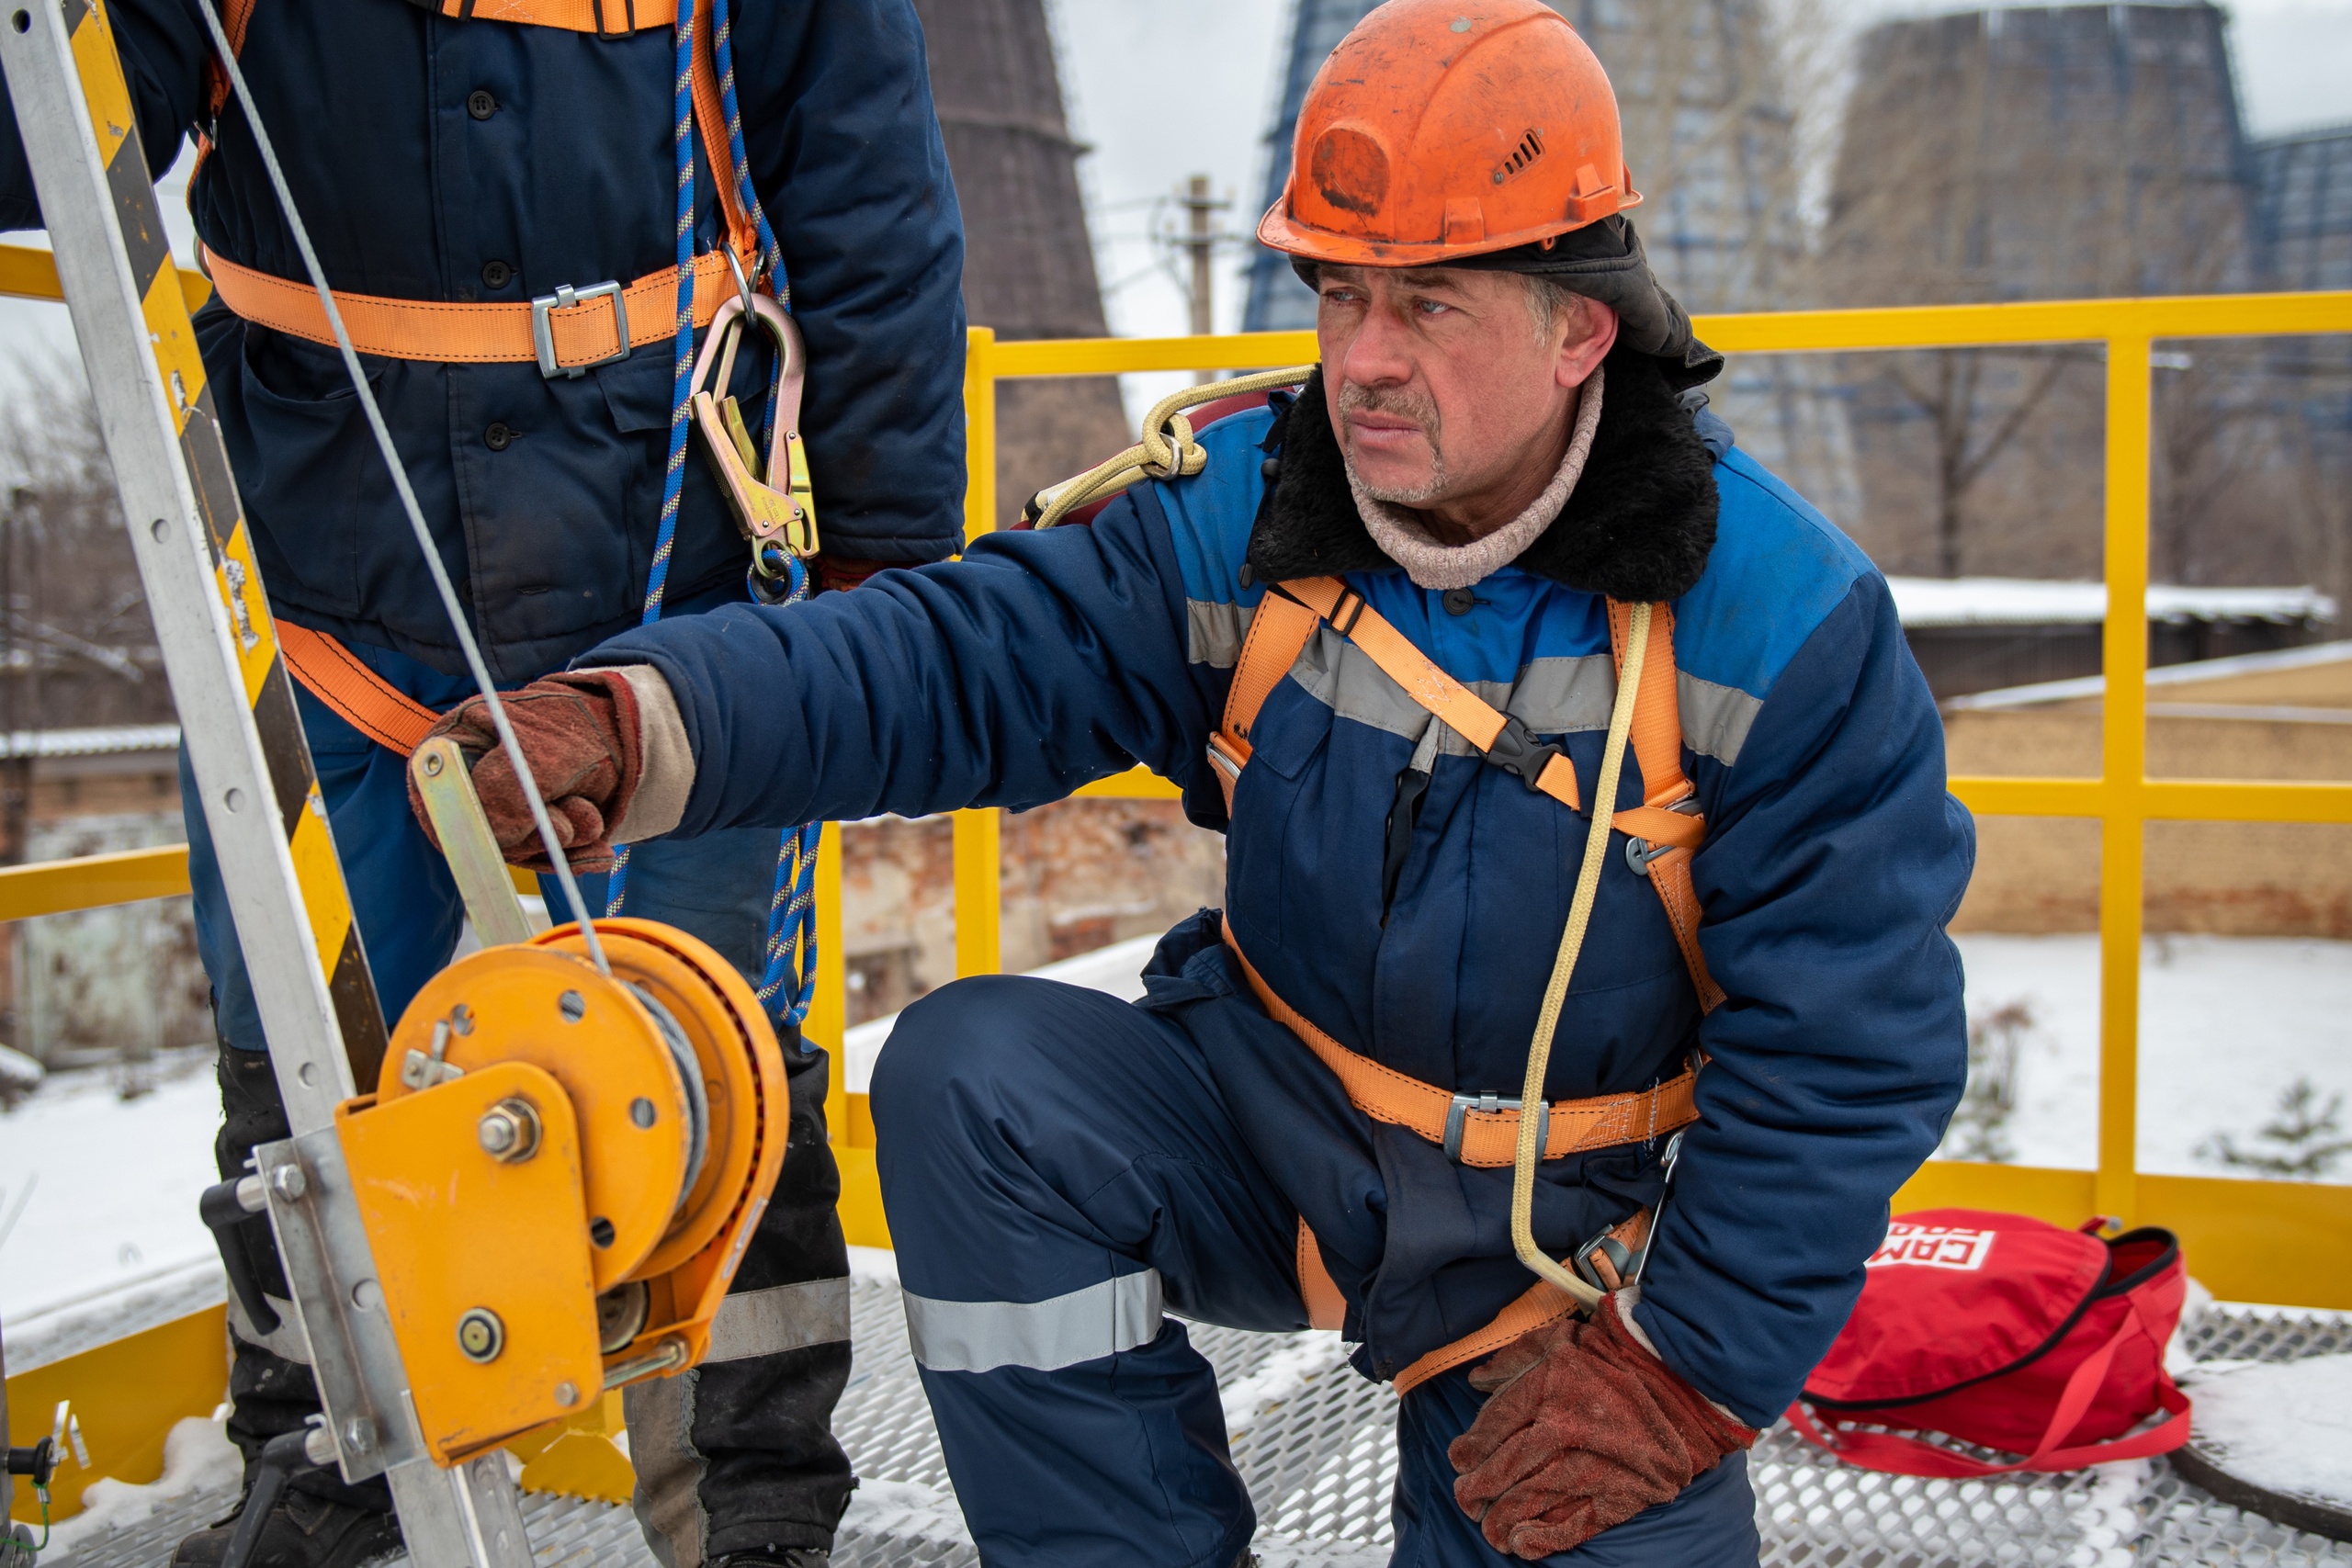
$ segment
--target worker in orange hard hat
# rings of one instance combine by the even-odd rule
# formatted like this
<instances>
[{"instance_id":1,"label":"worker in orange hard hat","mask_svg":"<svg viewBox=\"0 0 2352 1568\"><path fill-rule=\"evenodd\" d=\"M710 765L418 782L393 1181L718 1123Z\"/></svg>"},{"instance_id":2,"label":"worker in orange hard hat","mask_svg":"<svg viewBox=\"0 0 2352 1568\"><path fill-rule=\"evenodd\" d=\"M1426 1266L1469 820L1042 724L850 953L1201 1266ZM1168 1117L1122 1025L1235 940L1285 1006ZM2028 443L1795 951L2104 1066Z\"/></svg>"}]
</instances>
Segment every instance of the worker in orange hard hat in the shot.
<instances>
[{"instance_id":1,"label":"worker in orange hard hat","mask_svg":"<svg viewBox=\"0 0 2352 1568\"><path fill-rule=\"evenodd\" d=\"M1233 1566L1250 1550L1253 1482L1281 1531L1341 1510L1374 1470L1298 1472L1293 1444L1261 1425L1236 1469L1216 1377L1178 1318L1249 1329L1339 1328L1357 1369L1396 1393L1396 1562L1754 1568L1759 1549L1746 1450L1797 1393L1854 1303L1895 1191L1933 1149L1966 1078L1960 966L1942 928L1967 884L1973 834L1945 786L1941 727L1881 577L1854 545L1747 455L1695 394L1722 366L1651 275L1625 212L1636 200L1608 80L1569 26L1536 0L1391 0L1340 43L1304 106L1288 189L1261 228L1317 290L1320 367L1262 406L1214 417L1087 524L986 536L958 562L893 573L790 614L737 610L623 635L566 676L569 721L526 741L540 777L578 780L556 816L622 838L823 818L1043 804L1139 761L1181 784L1192 819L1227 831L1227 900L1163 937L1136 1004L1028 976L960 979L908 1009L873 1071L870 1110L910 1338L965 1517L988 1563ZM502 842L533 849L511 770L468 713Z\"/></svg>"}]
</instances>

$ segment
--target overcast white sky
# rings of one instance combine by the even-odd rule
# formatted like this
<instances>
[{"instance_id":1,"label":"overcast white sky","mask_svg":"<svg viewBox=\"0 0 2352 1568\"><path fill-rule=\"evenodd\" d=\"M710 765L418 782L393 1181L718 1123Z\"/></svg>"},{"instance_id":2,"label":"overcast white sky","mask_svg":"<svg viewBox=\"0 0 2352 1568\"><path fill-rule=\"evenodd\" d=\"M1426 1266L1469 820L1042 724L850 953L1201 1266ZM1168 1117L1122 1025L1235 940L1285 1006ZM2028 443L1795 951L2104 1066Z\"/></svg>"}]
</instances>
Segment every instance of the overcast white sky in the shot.
<instances>
[{"instance_id":1,"label":"overcast white sky","mask_svg":"<svg viewBox=\"0 0 2352 1568\"><path fill-rule=\"evenodd\" d=\"M1237 200L1222 221L1238 233L1252 228L1264 170L1262 137L1273 112L1289 30L1291 0L1193 0L1177 11L1159 0L1046 0L1060 51L1063 84L1075 133L1095 149L1080 164L1111 326L1124 335L1185 332L1185 295L1150 236L1154 224L1170 221L1163 199L1191 173L1208 173L1217 194ZM2352 119L2352 0L2241 0L2232 7L2238 75L2249 127L2257 135ZM0 300L0 397L14 390L13 359L25 353L71 352L62 309ZM1911 0L1830 0L1851 25L1927 8ZM1219 270L1219 326L1238 326L1240 247L1235 246ZM164 183L164 211L187 250L184 167Z\"/></svg>"},{"instance_id":2,"label":"overcast white sky","mask_svg":"<svg viewBox=\"0 0 2352 1568\"><path fill-rule=\"evenodd\" d=\"M1239 198L1226 222L1242 231L1253 226L1264 172L1262 137L1274 109L1293 7L1287 0L1193 0L1176 13L1159 0L1046 0L1060 48L1064 87L1077 136L1097 149L1081 165L1112 328L1122 334L1174 333L1188 330L1184 292L1148 238L1152 224L1169 220L1155 206L1192 173L1209 173L1217 194ZM2232 7L2237 70L2250 130L2258 135L2352 119L2352 0L2242 0ZM1830 0L1849 25L1931 9L1906 0ZM1218 276L1218 324L1228 329L1239 324L1238 247Z\"/></svg>"}]
</instances>

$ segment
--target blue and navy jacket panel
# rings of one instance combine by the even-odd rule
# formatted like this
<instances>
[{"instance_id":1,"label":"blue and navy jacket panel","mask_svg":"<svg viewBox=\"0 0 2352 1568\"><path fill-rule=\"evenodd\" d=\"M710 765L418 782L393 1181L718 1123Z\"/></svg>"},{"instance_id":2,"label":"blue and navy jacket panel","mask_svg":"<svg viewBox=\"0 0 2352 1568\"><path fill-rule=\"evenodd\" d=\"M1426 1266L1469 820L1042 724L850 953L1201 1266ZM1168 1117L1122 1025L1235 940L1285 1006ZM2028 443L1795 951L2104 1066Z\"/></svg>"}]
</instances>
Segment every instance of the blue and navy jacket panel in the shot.
<instances>
[{"instance_id":1,"label":"blue and navy jacket panel","mask_svg":"<svg viewBox=\"0 0 2352 1568\"><path fill-rule=\"evenodd\" d=\"M628 283L674 262L673 43L666 28L612 41L548 28L448 18L402 0L341 0L334 6L261 5L240 56L332 285L353 292L424 300L514 303L606 280ZM732 55L752 180L777 236L810 359L803 414L826 547L844 556L910 561L938 559L957 547L952 498L963 488L961 219L930 96L922 35L910 0L735 1ZM516 682L548 671L638 618L655 544L669 426L673 338L666 332L620 363L551 381L533 363L454 366L372 359L368 369L448 570L469 600L495 676ZM208 374L272 600L291 620L462 672L452 633L335 351L242 322L215 301L197 318ZM115 0L115 25L151 164L161 175L205 113L203 0ZM241 110L228 107L189 197L198 233L220 255L283 277L305 276ZM741 595L746 551L701 457L690 459L668 591L673 609ZM41 220L13 117L0 114L0 228L36 227ZM696 249L720 243L718 186L696 137ZM748 410L765 390L764 355L738 368Z\"/></svg>"},{"instance_id":2,"label":"blue and navy jacket panel","mask_svg":"<svg viewBox=\"0 0 2352 1568\"><path fill-rule=\"evenodd\" d=\"M1649 886L1613 853L1550 1060L1553 1099L1639 1089L1708 1055L1639 1312L1666 1357L1699 1388L1759 1425L1788 1401L1845 1319L1896 1188L1934 1147L1965 1077L1960 966L1943 931L1970 874L1973 829L1944 786L1941 728L1880 577L1849 540L1736 449L1718 461L1719 536L1702 577L1674 606L1685 761L1710 824L1693 866L1709 968L1729 999L1705 1016ZM878 577L865 590L781 611L738 608L616 638L594 660L654 662L676 690L699 767L682 831L976 806L1034 807L1140 761L1184 784L1195 819L1221 825L1224 808L1203 756L1262 584L1243 585L1239 566L1267 485L1259 463L1272 414L1260 410L1211 426L1204 475L1133 491L1088 527L986 537L959 562ZM1351 1048L1439 1087L1516 1095L1588 824L1442 732L1395 897L1383 902L1383 847L1398 780L1433 721L1326 626L1261 710L1229 824L1227 912L1235 935L1273 989ZM1152 998L1200 1038L1263 1166L1316 1229L1376 1375L1480 1326L1529 1282L1508 1241L1510 1171L1459 1168L1419 1137L1356 1114L1306 1050L1256 1010L1206 923L1172 934L1155 964ZM1395 570L1350 574L1350 583L1440 665L1568 751L1589 799L1614 688L1603 600L1511 568L1485 580L1463 615ZM1658 1194L1663 1140L1546 1163L1537 1196L1537 1239L1558 1255ZM1638 768L1629 757L1620 802L1639 803Z\"/></svg>"}]
</instances>

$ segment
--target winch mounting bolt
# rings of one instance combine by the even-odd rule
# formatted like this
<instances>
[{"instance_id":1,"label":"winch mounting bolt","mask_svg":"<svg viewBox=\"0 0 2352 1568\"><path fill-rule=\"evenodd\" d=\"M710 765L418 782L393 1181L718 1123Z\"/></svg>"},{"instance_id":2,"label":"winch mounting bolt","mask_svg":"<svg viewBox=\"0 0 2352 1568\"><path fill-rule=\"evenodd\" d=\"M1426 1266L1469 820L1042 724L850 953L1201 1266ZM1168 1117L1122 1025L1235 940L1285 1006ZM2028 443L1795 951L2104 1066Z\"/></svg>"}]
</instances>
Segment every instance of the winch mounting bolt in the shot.
<instances>
[{"instance_id":1,"label":"winch mounting bolt","mask_svg":"<svg viewBox=\"0 0 2352 1568\"><path fill-rule=\"evenodd\" d=\"M527 1160L535 1155L541 1141L541 1125L535 1107L526 1100L510 1096L485 1111L478 1124L478 1138L481 1147L499 1162L514 1164Z\"/></svg>"}]
</instances>

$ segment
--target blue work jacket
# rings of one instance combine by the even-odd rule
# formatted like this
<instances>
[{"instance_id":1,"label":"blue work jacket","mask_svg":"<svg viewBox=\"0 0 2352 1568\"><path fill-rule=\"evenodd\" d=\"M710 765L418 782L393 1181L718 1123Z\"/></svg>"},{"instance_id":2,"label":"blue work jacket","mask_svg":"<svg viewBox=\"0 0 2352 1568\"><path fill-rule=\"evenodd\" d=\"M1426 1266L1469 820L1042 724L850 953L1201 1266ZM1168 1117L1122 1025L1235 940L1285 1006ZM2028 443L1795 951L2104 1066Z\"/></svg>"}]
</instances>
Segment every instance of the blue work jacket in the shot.
<instances>
[{"instance_id":1,"label":"blue work jacket","mask_svg":"<svg viewBox=\"0 0 2352 1568\"><path fill-rule=\"evenodd\" d=\"M957 562L881 575L865 589L781 610L737 608L622 636L591 659L657 665L677 695L698 769L680 830L1047 802L1139 761L1181 783L1196 822L1227 825L1204 747L1221 713L1241 638L1272 579L1332 569L1437 664L1566 750L1590 801L1615 685L1604 597L1554 574L1672 600L1685 765L1708 825L1692 863L1706 963L1727 999L1705 1015L1658 899L1621 852L1607 855L1596 913L1555 1038L1548 1098L1638 1090L1707 1054L1637 1314L1671 1366L1754 1425L1775 1417L1845 1321L1898 1187L1935 1147L1966 1077L1961 964L1944 931L1973 867L1973 824L1946 790L1941 725L1880 573L1832 525L1736 446L1709 453L1654 372L1647 391L1615 356L1594 455L1553 535L1449 604L1376 555L1340 478L1320 394L1213 423L1199 477L1136 487L1088 526L988 536ZM1389 821L1430 717L1327 624L1263 704L1232 807L1226 916L1274 992L1348 1047L1441 1089L1516 1096L1589 823L1442 732L1391 897L1384 889ZM1412 1132L1364 1117L1307 1049L1261 1011L1206 919L1171 932L1148 976L1148 998L1199 1039L1252 1151L1321 1240L1366 1371L1383 1377L1483 1325L1532 1281L1509 1242L1510 1170L1464 1168ZM1555 1258L1660 1193L1663 1138L1544 1162L1533 1225ZM1626 757L1620 806L1643 801L1638 762Z\"/></svg>"},{"instance_id":2,"label":"blue work jacket","mask_svg":"<svg viewBox=\"0 0 2352 1568\"><path fill-rule=\"evenodd\" d=\"M448 18L401 0L264 1L255 8L240 59L333 287L422 301L514 301L662 271L674 261L673 41L666 27L612 40L542 27ZM733 61L752 179L777 236L810 359L803 416L825 547L842 556L917 562L952 553L962 480L962 223L929 90L922 32L909 0L734 0ZM658 525L670 414L673 341L667 335L578 378L544 378L536 364L445 365L370 358L368 370L446 565L469 604L494 675L517 682L551 669L639 618ZM294 622L462 671L452 632L336 351L243 322L214 300L197 318L206 367L273 606ZM160 175L206 115L207 34L194 0L118 0L110 8L152 168ZM198 234L219 255L276 276L306 276L241 110L230 106L189 194ZM667 596L674 610L741 596L747 552L701 457L690 457ZM0 228L36 227L41 220L13 115L0 115ZM697 250L720 243L719 194L696 137ZM737 383L750 392L764 367L754 356Z\"/></svg>"}]
</instances>

